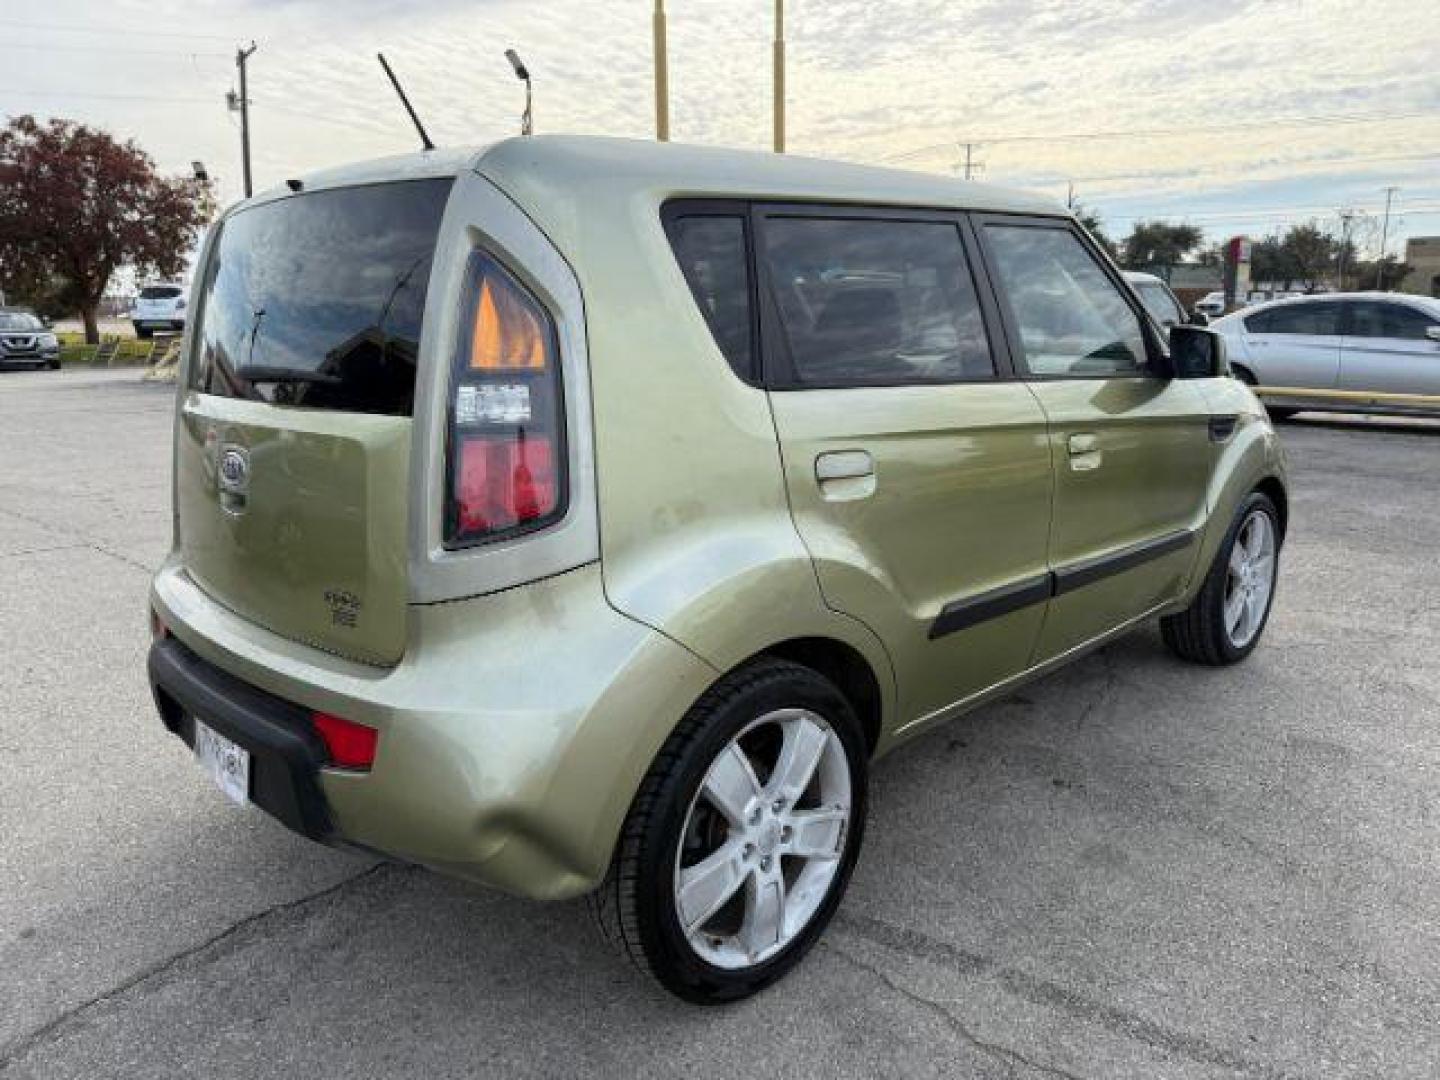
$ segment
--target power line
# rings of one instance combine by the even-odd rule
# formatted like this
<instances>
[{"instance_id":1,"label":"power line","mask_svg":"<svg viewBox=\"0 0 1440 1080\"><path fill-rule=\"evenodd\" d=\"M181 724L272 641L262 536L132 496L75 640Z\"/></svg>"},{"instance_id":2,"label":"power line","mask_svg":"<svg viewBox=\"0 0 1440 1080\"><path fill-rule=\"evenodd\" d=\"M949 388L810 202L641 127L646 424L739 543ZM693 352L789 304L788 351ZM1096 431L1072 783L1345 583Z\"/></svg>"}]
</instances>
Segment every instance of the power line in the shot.
<instances>
[{"instance_id":1,"label":"power line","mask_svg":"<svg viewBox=\"0 0 1440 1080\"><path fill-rule=\"evenodd\" d=\"M7 50L20 53L27 53L37 51L62 52L99 52L118 55L137 55L187 57L216 57L227 60L229 55L222 53L185 50L137 49L107 45L56 45L40 43L21 46L0 45L0 51Z\"/></svg>"},{"instance_id":2,"label":"power line","mask_svg":"<svg viewBox=\"0 0 1440 1080\"><path fill-rule=\"evenodd\" d=\"M213 104L214 99L191 96L162 95L46 90L29 87L23 88L0 87L0 93L39 97L89 98L93 99L145 101L184 104L198 103Z\"/></svg>"},{"instance_id":3,"label":"power line","mask_svg":"<svg viewBox=\"0 0 1440 1080\"><path fill-rule=\"evenodd\" d=\"M148 27L141 29L110 27L68 25L0 18L0 25L12 26L24 29L76 34L109 36L120 35L182 39L199 39L229 41L231 36L225 35L194 33L184 33L152 29Z\"/></svg>"},{"instance_id":4,"label":"power line","mask_svg":"<svg viewBox=\"0 0 1440 1080\"><path fill-rule=\"evenodd\" d=\"M1436 111L1383 114L1324 114L1278 118L1271 120L1219 125L1175 128L1098 131L975 137L971 141L988 144L1005 143L1071 141L1181 136L1294 126L1324 125L1391 122L1440 117ZM951 140L879 158L881 162L904 160L953 148L957 141Z\"/></svg>"}]
</instances>

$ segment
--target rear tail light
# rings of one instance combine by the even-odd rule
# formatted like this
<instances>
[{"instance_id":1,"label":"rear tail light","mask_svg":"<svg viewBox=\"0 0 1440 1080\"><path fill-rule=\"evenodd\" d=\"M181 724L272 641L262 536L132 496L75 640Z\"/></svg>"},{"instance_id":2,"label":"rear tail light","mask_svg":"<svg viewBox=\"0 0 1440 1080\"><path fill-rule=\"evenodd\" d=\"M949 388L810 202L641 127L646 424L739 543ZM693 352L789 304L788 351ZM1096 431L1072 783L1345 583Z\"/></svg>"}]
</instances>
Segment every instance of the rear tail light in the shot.
<instances>
[{"instance_id":1,"label":"rear tail light","mask_svg":"<svg viewBox=\"0 0 1440 1080\"><path fill-rule=\"evenodd\" d=\"M376 729L323 712L313 712L311 718L312 724L327 747L331 764L341 768L368 770L373 766L379 734Z\"/></svg>"},{"instance_id":2,"label":"rear tail light","mask_svg":"<svg viewBox=\"0 0 1440 1080\"><path fill-rule=\"evenodd\" d=\"M447 454L447 494L443 528L446 548L462 548L538 529L564 515L566 497L565 453L561 377L554 324L539 301L491 256L477 251L471 258L462 331L452 373Z\"/></svg>"}]
</instances>

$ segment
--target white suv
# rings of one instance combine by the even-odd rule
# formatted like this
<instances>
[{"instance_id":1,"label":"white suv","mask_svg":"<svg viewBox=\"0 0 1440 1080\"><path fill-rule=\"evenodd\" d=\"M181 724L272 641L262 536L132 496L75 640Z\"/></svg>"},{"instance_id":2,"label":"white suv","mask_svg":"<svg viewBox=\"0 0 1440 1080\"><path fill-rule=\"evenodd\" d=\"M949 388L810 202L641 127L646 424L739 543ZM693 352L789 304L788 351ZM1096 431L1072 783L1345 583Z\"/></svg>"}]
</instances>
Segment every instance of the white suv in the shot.
<instances>
[{"instance_id":1,"label":"white suv","mask_svg":"<svg viewBox=\"0 0 1440 1080\"><path fill-rule=\"evenodd\" d=\"M183 331L185 324L186 296L184 286L169 284L158 284L142 287L131 314L131 320L137 337L148 340L156 330Z\"/></svg>"}]
</instances>

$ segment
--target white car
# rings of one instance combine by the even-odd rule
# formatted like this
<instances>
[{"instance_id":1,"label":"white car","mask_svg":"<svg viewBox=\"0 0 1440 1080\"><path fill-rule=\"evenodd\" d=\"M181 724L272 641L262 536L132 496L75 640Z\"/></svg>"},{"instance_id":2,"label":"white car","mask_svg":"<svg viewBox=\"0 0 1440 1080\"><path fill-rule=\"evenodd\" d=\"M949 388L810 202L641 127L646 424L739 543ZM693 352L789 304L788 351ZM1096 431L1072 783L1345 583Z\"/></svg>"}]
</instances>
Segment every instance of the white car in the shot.
<instances>
[{"instance_id":1,"label":"white car","mask_svg":"<svg viewBox=\"0 0 1440 1080\"><path fill-rule=\"evenodd\" d=\"M1139 297L1147 311L1167 334L1171 327L1188 322L1183 306L1164 280L1157 276L1143 272L1127 271L1122 276Z\"/></svg>"},{"instance_id":2,"label":"white car","mask_svg":"<svg viewBox=\"0 0 1440 1080\"><path fill-rule=\"evenodd\" d=\"M1215 321L1211 328L1225 336L1232 373L1251 385L1382 394L1440 396L1440 300L1407 294L1373 292L1344 294L1333 293L1267 302ZM1433 411L1434 406L1424 402L1368 402L1319 396L1313 399L1288 396L1272 399L1271 414L1283 417L1302 410L1410 412Z\"/></svg>"},{"instance_id":3,"label":"white car","mask_svg":"<svg viewBox=\"0 0 1440 1080\"><path fill-rule=\"evenodd\" d=\"M182 332L185 326L186 306L186 292L183 286L175 284L156 284L142 288L132 310L131 319L137 337L148 340L156 330Z\"/></svg>"},{"instance_id":4,"label":"white car","mask_svg":"<svg viewBox=\"0 0 1440 1080\"><path fill-rule=\"evenodd\" d=\"M1225 295L1223 291L1212 291L1194 305L1194 310L1212 318L1216 318L1224 314L1225 306Z\"/></svg>"}]
</instances>

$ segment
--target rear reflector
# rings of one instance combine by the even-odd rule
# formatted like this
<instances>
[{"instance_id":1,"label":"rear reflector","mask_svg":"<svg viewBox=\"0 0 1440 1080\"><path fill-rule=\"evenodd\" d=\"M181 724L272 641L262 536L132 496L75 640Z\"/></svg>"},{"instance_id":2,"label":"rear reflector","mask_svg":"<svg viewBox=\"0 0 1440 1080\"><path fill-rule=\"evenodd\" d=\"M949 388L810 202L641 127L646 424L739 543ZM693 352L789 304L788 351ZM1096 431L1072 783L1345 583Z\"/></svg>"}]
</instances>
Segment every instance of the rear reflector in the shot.
<instances>
[{"instance_id":1,"label":"rear reflector","mask_svg":"<svg viewBox=\"0 0 1440 1080\"><path fill-rule=\"evenodd\" d=\"M464 548L539 528L563 516L566 499L565 451L561 378L554 325L547 310L522 282L486 252L475 251L468 270L466 313L453 365L447 451L447 498L444 513L444 537L447 548Z\"/></svg>"},{"instance_id":2,"label":"rear reflector","mask_svg":"<svg viewBox=\"0 0 1440 1080\"><path fill-rule=\"evenodd\" d=\"M324 712L313 712L311 718L313 726L326 745L332 765L343 768L368 770L373 766L379 733L374 729Z\"/></svg>"}]
</instances>

